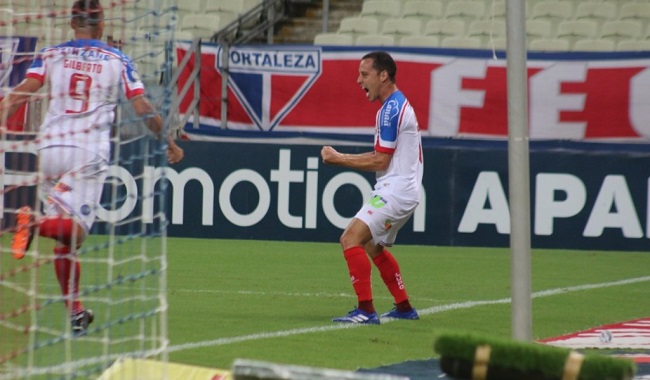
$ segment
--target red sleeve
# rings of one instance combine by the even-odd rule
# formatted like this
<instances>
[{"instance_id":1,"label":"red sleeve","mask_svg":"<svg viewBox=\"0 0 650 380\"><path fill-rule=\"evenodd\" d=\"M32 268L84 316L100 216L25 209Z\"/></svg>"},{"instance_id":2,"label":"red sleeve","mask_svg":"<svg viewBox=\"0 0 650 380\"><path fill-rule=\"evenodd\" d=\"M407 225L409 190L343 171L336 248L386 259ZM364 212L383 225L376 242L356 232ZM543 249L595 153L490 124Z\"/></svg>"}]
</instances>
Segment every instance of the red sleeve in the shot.
<instances>
[{"instance_id":1,"label":"red sleeve","mask_svg":"<svg viewBox=\"0 0 650 380\"><path fill-rule=\"evenodd\" d=\"M28 78L32 78L37 80L42 84L44 83L45 79L44 75L42 75L35 73L30 73L28 72L25 77Z\"/></svg>"}]
</instances>

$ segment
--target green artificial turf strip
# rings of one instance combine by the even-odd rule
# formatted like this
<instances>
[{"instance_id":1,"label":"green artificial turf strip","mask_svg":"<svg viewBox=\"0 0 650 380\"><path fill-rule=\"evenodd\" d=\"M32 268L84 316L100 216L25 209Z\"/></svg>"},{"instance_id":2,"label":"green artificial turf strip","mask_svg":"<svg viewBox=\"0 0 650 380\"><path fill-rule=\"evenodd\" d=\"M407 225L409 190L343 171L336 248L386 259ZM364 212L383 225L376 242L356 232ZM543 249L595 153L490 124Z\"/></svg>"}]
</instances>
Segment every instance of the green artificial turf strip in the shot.
<instances>
[{"instance_id":1,"label":"green artificial turf strip","mask_svg":"<svg viewBox=\"0 0 650 380\"><path fill-rule=\"evenodd\" d=\"M571 350L546 345L517 341L483 335L460 333L447 333L438 337L434 345L435 351L443 357L460 359L473 364L477 347L486 345L491 348L488 364L488 379L490 373L489 368L494 366L500 368L511 369L523 374L528 373L532 374L541 373L561 380L564 371L565 363ZM578 379L582 380L625 379L631 379L635 372L635 366L634 361L592 354L586 354L579 373Z\"/></svg>"}]
</instances>

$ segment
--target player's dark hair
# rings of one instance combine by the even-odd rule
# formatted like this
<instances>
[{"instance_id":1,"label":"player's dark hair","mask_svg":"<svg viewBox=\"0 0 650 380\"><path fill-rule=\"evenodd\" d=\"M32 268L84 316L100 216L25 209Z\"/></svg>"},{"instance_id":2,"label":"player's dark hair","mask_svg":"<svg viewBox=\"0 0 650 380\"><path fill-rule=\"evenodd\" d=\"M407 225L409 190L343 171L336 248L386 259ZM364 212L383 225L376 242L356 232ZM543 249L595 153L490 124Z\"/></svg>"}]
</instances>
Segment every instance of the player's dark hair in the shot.
<instances>
[{"instance_id":1,"label":"player's dark hair","mask_svg":"<svg viewBox=\"0 0 650 380\"><path fill-rule=\"evenodd\" d=\"M387 73L391 82L395 83L395 80L397 69L396 65L391 55L386 52L382 51L373 51L363 56L362 59L372 59L373 63L372 67L380 73L385 70Z\"/></svg>"},{"instance_id":2,"label":"player's dark hair","mask_svg":"<svg viewBox=\"0 0 650 380\"><path fill-rule=\"evenodd\" d=\"M80 27L93 26L98 25L103 19L103 10L99 0L76 0L72 7L71 12L72 19L76 26Z\"/></svg>"}]
</instances>

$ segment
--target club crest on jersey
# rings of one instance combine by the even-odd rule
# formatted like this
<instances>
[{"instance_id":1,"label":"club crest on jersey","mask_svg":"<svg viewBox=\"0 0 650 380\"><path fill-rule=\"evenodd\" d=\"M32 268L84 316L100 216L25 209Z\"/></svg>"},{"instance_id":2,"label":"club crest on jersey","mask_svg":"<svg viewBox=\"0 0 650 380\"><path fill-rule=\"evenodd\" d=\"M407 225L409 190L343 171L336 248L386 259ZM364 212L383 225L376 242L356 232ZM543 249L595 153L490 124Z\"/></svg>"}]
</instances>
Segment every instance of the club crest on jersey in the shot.
<instances>
[{"instance_id":1,"label":"club crest on jersey","mask_svg":"<svg viewBox=\"0 0 650 380\"><path fill-rule=\"evenodd\" d=\"M85 216L87 216L90 214L91 210L90 206L86 204L85 204L80 207L80 213Z\"/></svg>"},{"instance_id":2,"label":"club crest on jersey","mask_svg":"<svg viewBox=\"0 0 650 380\"><path fill-rule=\"evenodd\" d=\"M291 111L320 75L322 70L321 49L317 47L277 47L266 49L241 47L231 47L228 56L228 84L252 121L260 130L271 131ZM223 76L224 61L222 48L218 49L216 68ZM274 83L283 83L282 91L274 91ZM291 88L290 93L285 92L289 83Z\"/></svg>"},{"instance_id":3,"label":"club crest on jersey","mask_svg":"<svg viewBox=\"0 0 650 380\"><path fill-rule=\"evenodd\" d=\"M135 66L131 61L127 66L127 70L126 72L128 77L131 82L135 82L140 81L140 77Z\"/></svg>"}]
</instances>

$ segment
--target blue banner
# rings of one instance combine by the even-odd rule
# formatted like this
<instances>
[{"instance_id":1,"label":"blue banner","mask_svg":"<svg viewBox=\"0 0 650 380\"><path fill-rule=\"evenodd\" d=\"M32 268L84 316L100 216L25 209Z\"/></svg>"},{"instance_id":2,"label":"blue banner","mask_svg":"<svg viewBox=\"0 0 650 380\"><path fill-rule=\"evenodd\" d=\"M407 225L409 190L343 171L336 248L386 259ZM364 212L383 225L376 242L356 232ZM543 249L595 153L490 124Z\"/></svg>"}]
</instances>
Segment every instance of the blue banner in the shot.
<instances>
[{"instance_id":1,"label":"blue banner","mask_svg":"<svg viewBox=\"0 0 650 380\"><path fill-rule=\"evenodd\" d=\"M179 142L186 152L186 159L171 167L164 166L164 158L153 141L143 139L120 146L120 165L113 165L104 191L101 208L92 233L135 237L145 233L156 234L165 225L169 236L183 237L336 242L343 230L368 197L374 183L374 173L356 171L322 164L319 145L269 144L234 142ZM530 143L530 164L531 239L534 248L552 248L644 251L650 249L650 146L645 144L608 144L553 141ZM424 161L423 198L413 217L400 231L396 244L416 244L438 246L465 246L508 247L510 233L507 141L425 139L423 149ZM35 205L35 153L31 144L5 145L4 205L5 209L4 229L13 224L13 210L25 204ZM372 145L336 146L339 151L353 153L371 151Z\"/></svg>"},{"instance_id":2,"label":"blue banner","mask_svg":"<svg viewBox=\"0 0 650 380\"><path fill-rule=\"evenodd\" d=\"M175 236L335 242L350 219L366 200L374 181L374 175L321 164L319 145L296 145L192 142L186 158L170 177L169 218L169 235ZM613 145L559 142L542 142L531 145L531 232L533 247L623 250L645 250L649 248L648 204L650 169L650 147L643 145ZM423 184L426 193L413 218L400 232L397 244L479 246L508 247L510 229L508 195L507 142L427 139L424 149L425 173ZM370 147L337 147L351 153L369 151Z\"/></svg>"}]
</instances>

